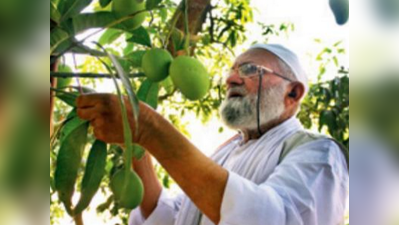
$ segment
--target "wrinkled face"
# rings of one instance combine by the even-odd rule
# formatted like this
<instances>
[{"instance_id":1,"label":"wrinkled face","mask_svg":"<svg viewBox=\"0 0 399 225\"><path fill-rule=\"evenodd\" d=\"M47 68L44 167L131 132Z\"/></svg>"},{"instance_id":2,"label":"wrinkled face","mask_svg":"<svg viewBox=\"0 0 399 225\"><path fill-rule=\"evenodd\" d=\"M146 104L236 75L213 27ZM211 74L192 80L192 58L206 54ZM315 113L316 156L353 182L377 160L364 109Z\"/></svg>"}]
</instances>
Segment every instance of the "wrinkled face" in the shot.
<instances>
[{"instance_id":1,"label":"wrinkled face","mask_svg":"<svg viewBox=\"0 0 399 225\"><path fill-rule=\"evenodd\" d=\"M259 82L259 76L247 77L240 77L236 69L241 65L248 63L264 66L281 73L277 59L272 54L260 49L254 49L246 52L238 57L226 81L227 89L227 95L221 107L220 112L222 119L226 125L233 129L246 130L253 130L257 128L257 105ZM265 74L262 79L262 86L260 104L260 124L263 125L279 118L285 111L284 99L287 91L288 82L276 76L269 74Z\"/></svg>"}]
</instances>

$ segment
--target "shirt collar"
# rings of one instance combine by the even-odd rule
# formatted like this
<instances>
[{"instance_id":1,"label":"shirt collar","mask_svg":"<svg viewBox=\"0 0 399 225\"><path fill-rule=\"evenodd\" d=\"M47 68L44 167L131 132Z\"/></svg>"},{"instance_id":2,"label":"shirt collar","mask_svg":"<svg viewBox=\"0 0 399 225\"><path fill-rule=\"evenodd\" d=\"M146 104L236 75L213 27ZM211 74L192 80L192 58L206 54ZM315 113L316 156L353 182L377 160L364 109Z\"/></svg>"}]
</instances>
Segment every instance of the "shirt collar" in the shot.
<instances>
[{"instance_id":1,"label":"shirt collar","mask_svg":"<svg viewBox=\"0 0 399 225\"><path fill-rule=\"evenodd\" d=\"M289 136L294 133L295 133L300 130L304 129L302 125L299 120L295 117L292 117L282 123L271 129L260 137L259 139L251 140L250 140L246 143L243 142L243 137L241 134L238 140L238 143L240 146L258 141L269 141L278 139L282 139Z\"/></svg>"}]
</instances>

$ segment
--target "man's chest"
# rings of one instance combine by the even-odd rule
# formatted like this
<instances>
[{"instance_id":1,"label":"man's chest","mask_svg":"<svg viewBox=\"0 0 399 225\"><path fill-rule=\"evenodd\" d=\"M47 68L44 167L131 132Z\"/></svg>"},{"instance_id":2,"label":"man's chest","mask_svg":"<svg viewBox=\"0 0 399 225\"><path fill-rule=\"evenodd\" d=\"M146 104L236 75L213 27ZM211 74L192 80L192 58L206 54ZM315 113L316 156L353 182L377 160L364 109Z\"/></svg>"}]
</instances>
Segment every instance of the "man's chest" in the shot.
<instances>
[{"instance_id":1,"label":"man's chest","mask_svg":"<svg viewBox=\"0 0 399 225\"><path fill-rule=\"evenodd\" d=\"M241 176L246 178L256 183L260 183L265 182L270 175L275 169L278 163L280 155L282 148L281 144L275 143L254 142L250 142L243 145L236 144L238 143L233 143L224 147L214 160L219 164L228 170L236 173Z\"/></svg>"}]
</instances>

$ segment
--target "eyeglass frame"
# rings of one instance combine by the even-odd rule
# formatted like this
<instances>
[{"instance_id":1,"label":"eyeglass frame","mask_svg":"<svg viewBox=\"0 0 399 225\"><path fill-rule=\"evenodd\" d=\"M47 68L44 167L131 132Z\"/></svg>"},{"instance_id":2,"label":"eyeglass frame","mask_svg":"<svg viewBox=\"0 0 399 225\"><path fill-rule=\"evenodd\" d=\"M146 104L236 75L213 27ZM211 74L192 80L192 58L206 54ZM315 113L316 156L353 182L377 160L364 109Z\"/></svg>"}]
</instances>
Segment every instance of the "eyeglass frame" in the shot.
<instances>
[{"instance_id":1,"label":"eyeglass frame","mask_svg":"<svg viewBox=\"0 0 399 225\"><path fill-rule=\"evenodd\" d=\"M238 69L238 75L242 78L250 78L256 76L262 75L263 76L267 73L272 74L279 77L283 79L291 82L295 82L295 81L280 74L269 68L264 66L258 65L251 63L244 63L235 68L231 68L229 72L228 73L229 77L231 75L233 71L237 71ZM246 76L241 74L240 69L242 67L247 65L254 66L255 66L257 70L253 75L250 75Z\"/></svg>"}]
</instances>

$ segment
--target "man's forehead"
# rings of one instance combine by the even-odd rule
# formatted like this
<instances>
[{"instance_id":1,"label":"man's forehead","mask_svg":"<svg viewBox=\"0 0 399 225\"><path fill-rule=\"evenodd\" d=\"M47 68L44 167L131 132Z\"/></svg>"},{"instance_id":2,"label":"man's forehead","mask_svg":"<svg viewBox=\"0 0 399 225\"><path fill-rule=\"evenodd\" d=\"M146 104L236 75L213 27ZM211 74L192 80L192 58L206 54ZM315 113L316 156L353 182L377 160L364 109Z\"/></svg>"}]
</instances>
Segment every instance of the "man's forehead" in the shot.
<instances>
[{"instance_id":1,"label":"man's forehead","mask_svg":"<svg viewBox=\"0 0 399 225\"><path fill-rule=\"evenodd\" d=\"M240 65L246 63L252 63L264 65L269 65L273 64L277 62L277 57L271 53L263 49L250 49L237 57L234 64L235 66Z\"/></svg>"}]
</instances>

